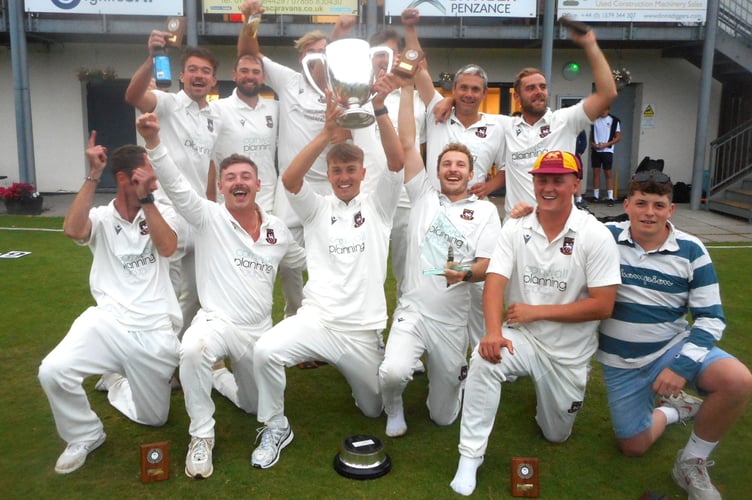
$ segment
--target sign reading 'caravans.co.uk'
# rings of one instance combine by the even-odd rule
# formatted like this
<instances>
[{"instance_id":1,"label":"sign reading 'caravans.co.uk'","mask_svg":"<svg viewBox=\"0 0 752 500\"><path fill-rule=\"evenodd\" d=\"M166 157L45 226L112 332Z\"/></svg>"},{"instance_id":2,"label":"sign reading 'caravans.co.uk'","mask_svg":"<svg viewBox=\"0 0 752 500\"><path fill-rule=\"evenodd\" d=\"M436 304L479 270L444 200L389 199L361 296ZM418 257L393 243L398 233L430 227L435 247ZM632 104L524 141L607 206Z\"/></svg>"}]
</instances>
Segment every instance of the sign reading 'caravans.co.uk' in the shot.
<instances>
[{"instance_id":1,"label":"sign reading 'caravans.co.uk'","mask_svg":"<svg viewBox=\"0 0 752 500\"><path fill-rule=\"evenodd\" d=\"M184 15L183 0L25 0L25 11L30 12L64 14L100 14L123 15L168 16L180 16Z\"/></svg>"},{"instance_id":2,"label":"sign reading 'caravans.co.uk'","mask_svg":"<svg viewBox=\"0 0 752 500\"><path fill-rule=\"evenodd\" d=\"M322 15L338 15L347 14L358 15L358 0L263 0L263 6L266 14ZM239 7L244 0L203 0L203 9L205 13L218 14L232 14L240 12Z\"/></svg>"}]
</instances>

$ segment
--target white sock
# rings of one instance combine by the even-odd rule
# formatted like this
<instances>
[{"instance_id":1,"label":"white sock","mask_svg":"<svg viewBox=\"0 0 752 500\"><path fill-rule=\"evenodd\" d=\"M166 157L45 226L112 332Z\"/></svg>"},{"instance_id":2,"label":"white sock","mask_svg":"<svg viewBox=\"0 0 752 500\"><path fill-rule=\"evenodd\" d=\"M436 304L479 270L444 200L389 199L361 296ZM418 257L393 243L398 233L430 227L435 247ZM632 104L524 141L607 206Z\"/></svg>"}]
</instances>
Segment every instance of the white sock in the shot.
<instances>
[{"instance_id":1,"label":"white sock","mask_svg":"<svg viewBox=\"0 0 752 500\"><path fill-rule=\"evenodd\" d=\"M693 429L689 439L682 453L681 459L684 460L691 458L699 458L706 460L719 442L709 442L697 437Z\"/></svg>"},{"instance_id":2,"label":"white sock","mask_svg":"<svg viewBox=\"0 0 752 500\"><path fill-rule=\"evenodd\" d=\"M597 200L598 198L599 200L599 191L595 190L594 190L593 194L593 198Z\"/></svg>"},{"instance_id":3,"label":"white sock","mask_svg":"<svg viewBox=\"0 0 752 500\"><path fill-rule=\"evenodd\" d=\"M676 424L679 420L679 412L674 408L666 406L661 406L655 409L661 411L666 417L667 421L667 425Z\"/></svg>"},{"instance_id":4,"label":"white sock","mask_svg":"<svg viewBox=\"0 0 752 500\"><path fill-rule=\"evenodd\" d=\"M451 488L457 493L465 496L469 496L474 492L476 485L476 478L477 470L483 462L483 457L475 458L460 456L458 467L455 476L450 484Z\"/></svg>"},{"instance_id":5,"label":"white sock","mask_svg":"<svg viewBox=\"0 0 752 500\"><path fill-rule=\"evenodd\" d=\"M613 190L607 190L608 199L614 200L613 199Z\"/></svg>"},{"instance_id":6,"label":"white sock","mask_svg":"<svg viewBox=\"0 0 752 500\"><path fill-rule=\"evenodd\" d=\"M392 415L387 414L387 422L385 434L389 437L399 437L404 435L407 431L407 425L404 416L404 412L402 408L401 408Z\"/></svg>"}]
</instances>

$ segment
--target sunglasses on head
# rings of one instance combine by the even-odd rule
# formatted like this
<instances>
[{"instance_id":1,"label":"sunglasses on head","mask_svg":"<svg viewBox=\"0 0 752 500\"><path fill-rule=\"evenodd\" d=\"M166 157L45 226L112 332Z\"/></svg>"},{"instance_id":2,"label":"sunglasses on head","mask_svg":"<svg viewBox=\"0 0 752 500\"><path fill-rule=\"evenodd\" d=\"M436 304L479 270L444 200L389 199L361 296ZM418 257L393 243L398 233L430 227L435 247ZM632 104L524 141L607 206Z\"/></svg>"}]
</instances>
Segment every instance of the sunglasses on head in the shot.
<instances>
[{"instance_id":1,"label":"sunglasses on head","mask_svg":"<svg viewBox=\"0 0 752 500\"><path fill-rule=\"evenodd\" d=\"M659 183L665 183L670 182L670 177L663 173L655 171L646 171L637 173L633 176L632 180L638 182L646 182L651 181Z\"/></svg>"}]
</instances>

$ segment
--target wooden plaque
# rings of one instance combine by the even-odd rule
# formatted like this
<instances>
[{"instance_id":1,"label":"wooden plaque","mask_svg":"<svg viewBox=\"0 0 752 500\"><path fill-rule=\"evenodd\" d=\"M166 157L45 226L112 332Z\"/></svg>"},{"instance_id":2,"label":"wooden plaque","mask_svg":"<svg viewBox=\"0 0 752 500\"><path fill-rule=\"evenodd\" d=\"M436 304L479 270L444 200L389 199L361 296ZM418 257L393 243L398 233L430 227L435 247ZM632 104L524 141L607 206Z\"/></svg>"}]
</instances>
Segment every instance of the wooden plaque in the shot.
<instances>
[{"instance_id":1,"label":"wooden plaque","mask_svg":"<svg viewBox=\"0 0 752 500\"><path fill-rule=\"evenodd\" d=\"M412 78L418 70L419 62L424 59L424 54L421 50L407 48L401 54L399 60L396 65L392 68L392 72L405 78Z\"/></svg>"},{"instance_id":2,"label":"wooden plaque","mask_svg":"<svg viewBox=\"0 0 752 500\"><path fill-rule=\"evenodd\" d=\"M172 17L168 17L165 28L165 31L172 33L170 37L166 39L166 46L180 47L182 44L187 23L187 17L174 16Z\"/></svg>"},{"instance_id":3,"label":"wooden plaque","mask_svg":"<svg viewBox=\"0 0 752 500\"><path fill-rule=\"evenodd\" d=\"M141 481L144 483L155 481L160 481L169 479L169 458L168 441L159 442L140 445L141 465Z\"/></svg>"},{"instance_id":4,"label":"wooden plaque","mask_svg":"<svg viewBox=\"0 0 752 500\"><path fill-rule=\"evenodd\" d=\"M515 497L539 497L539 462L538 458L528 457L511 457L511 495Z\"/></svg>"}]
</instances>

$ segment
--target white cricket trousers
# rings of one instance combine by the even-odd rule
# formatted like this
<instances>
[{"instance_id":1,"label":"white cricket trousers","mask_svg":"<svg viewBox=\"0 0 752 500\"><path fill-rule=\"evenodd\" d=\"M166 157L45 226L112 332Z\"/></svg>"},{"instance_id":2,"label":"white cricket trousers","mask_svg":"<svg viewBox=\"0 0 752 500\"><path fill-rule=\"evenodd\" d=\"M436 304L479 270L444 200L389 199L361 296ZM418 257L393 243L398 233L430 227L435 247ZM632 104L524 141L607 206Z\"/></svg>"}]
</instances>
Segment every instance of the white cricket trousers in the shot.
<instances>
[{"instance_id":1,"label":"white cricket trousers","mask_svg":"<svg viewBox=\"0 0 752 500\"><path fill-rule=\"evenodd\" d=\"M394 415L402 409L402 395L408 383L412 381L414 368L421 355L426 351L428 386L427 405L431 419L438 425L449 425L454 422L460 412L461 398L461 385L467 371L467 342L466 325L451 325L427 318L418 312L400 308L395 311L385 351L385 358L379 369L379 379L383 397L385 411L387 415Z\"/></svg>"},{"instance_id":2,"label":"white cricket trousers","mask_svg":"<svg viewBox=\"0 0 752 500\"><path fill-rule=\"evenodd\" d=\"M148 331L131 331L110 312L91 306L75 320L66 336L44 359L40 366L38 376L43 389L48 398L59 435L68 443L94 441L103 430L102 422L92 410L82 384L85 377L110 373L120 373L126 378L109 389L108 398L112 405L132 420L142 424L156 426L163 425L168 417L171 391L169 381L178 363L179 342L172 328Z\"/></svg>"},{"instance_id":3,"label":"white cricket trousers","mask_svg":"<svg viewBox=\"0 0 752 500\"><path fill-rule=\"evenodd\" d=\"M256 413L258 401L258 393L253 372L253 358L255 344L264 332L268 331L272 326L271 317L261 325L241 326L233 324L215 315L199 310L192 324L184 334L180 349L180 380L184 395L187 412L190 418L189 433L192 437L213 438L215 434L214 405L211 395L213 380L212 367L219 359L230 358L235 384L235 394L228 397L242 409L249 413Z\"/></svg>"},{"instance_id":4,"label":"white cricket trousers","mask_svg":"<svg viewBox=\"0 0 752 500\"><path fill-rule=\"evenodd\" d=\"M357 406L365 416L376 418L382 413L382 401L378 380L378 369L384 357L383 338L378 330L343 331L325 327L320 321L316 312L304 306L297 314L278 323L257 342L254 357L254 371L259 393L258 412L257 417L259 422L279 421L284 415L284 396L286 384L285 367L290 367L306 361L323 360L334 366L343 374L350 386Z\"/></svg>"},{"instance_id":5,"label":"white cricket trousers","mask_svg":"<svg viewBox=\"0 0 752 500\"><path fill-rule=\"evenodd\" d=\"M459 451L462 456L474 458L484 457L500 401L502 382L522 376L531 376L535 387L537 404L536 409L536 421L546 439L553 442L563 442L570 436L578 410L581 408L585 393L589 363L578 366L566 366L555 363L538 349L525 332L504 326L504 337L512 340L515 353L511 356L506 349L502 350L502 361L497 364L490 363L481 357L476 346L472 353L465 388L460 431Z\"/></svg>"}]
</instances>

